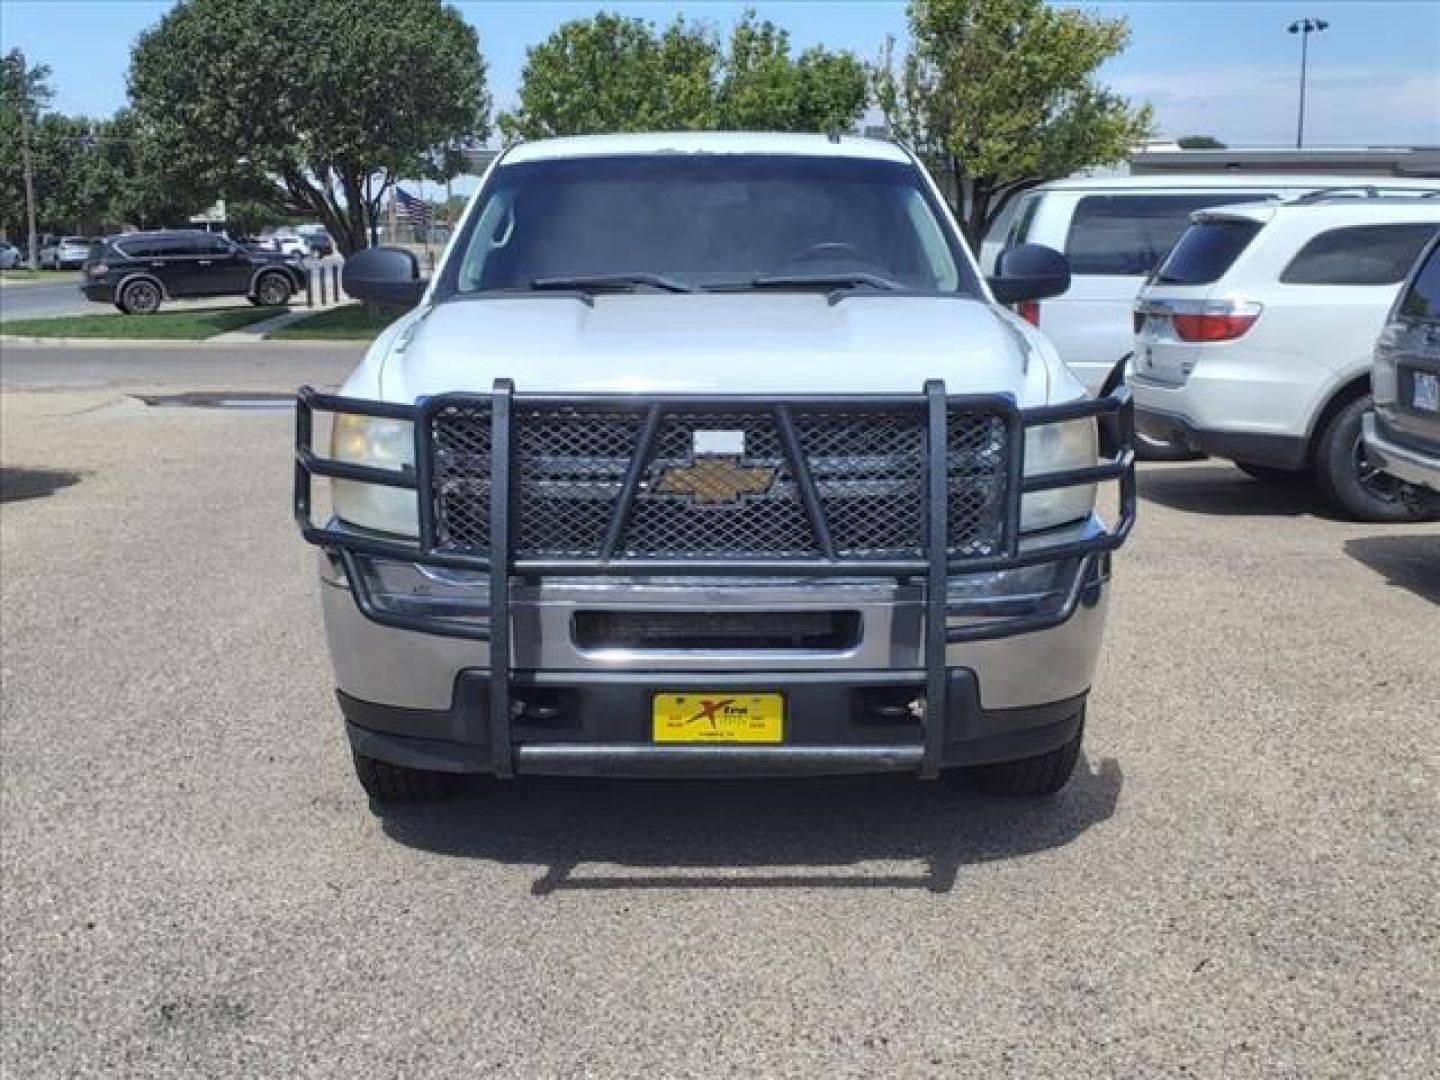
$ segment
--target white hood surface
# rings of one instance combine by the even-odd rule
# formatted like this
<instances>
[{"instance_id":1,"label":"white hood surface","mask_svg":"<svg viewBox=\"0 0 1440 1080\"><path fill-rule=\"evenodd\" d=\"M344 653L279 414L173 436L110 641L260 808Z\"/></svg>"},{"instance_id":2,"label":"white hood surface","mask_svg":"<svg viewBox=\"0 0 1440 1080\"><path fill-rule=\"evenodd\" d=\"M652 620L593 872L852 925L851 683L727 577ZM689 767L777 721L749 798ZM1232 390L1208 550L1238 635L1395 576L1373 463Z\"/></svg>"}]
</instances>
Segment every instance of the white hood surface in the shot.
<instances>
[{"instance_id":1,"label":"white hood surface","mask_svg":"<svg viewBox=\"0 0 1440 1080\"><path fill-rule=\"evenodd\" d=\"M410 402L424 396L456 391L488 392L496 378L512 379L518 392L764 394L919 393L927 379L943 378L949 393L1012 393L1023 406L1046 402L1049 389L1045 362L1024 335L985 303L972 299L861 295L830 304L823 293L750 293L685 295L640 293L596 294L592 306L566 295L450 300L433 307L384 359L380 393L386 400Z\"/></svg>"}]
</instances>

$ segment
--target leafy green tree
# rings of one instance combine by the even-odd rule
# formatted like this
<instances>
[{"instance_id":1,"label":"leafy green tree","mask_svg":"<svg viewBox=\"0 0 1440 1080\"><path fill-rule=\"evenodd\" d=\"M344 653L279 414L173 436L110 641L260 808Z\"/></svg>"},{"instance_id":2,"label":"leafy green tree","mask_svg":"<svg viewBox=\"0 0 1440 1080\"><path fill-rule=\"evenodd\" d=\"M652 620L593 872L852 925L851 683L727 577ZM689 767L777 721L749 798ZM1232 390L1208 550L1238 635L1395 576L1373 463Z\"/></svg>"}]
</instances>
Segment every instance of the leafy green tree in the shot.
<instances>
[{"instance_id":1,"label":"leafy green tree","mask_svg":"<svg viewBox=\"0 0 1440 1080\"><path fill-rule=\"evenodd\" d=\"M182 225L195 213L214 203L222 195L221 189L178 170L132 110L123 108L115 116L98 124L95 131L96 152L89 165L105 220L114 228L132 227L149 228Z\"/></svg>"},{"instance_id":2,"label":"leafy green tree","mask_svg":"<svg viewBox=\"0 0 1440 1080\"><path fill-rule=\"evenodd\" d=\"M11 49L0 61L0 196L5 200L0 205L0 214L8 231L13 215L16 234L28 235L28 255L31 266L35 267L37 255L37 210L32 170L34 129L52 94L49 78L52 70L46 65L28 65L21 50Z\"/></svg>"},{"instance_id":3,"label":"leafy green tree","mask_svg":"<svg viewBox=\"0 0 1440 1080\"><path fill-rule=\"evenodd\" d=\"M500 129L510 139L625 131L713 129L815 131L851 126L863 112L868 91L865 67L851 54L814 47L792 58L788 33L747 10L723 48L714 28L677 18L661 30L646 20L602 12L592 18L570 21L526 54L517 109L499 116Z\"/></svg>"},{"instance_id":4,"label":"leafy green tree","mask_svg":"<svg viewBox=\"0 0 1440 1080\"><path fill-rule=\"evenodd\" d=\"M251 0L182 0L136 42L130 72L130 95L137 119L173 172L232 198L255 198L288 212L320 218L345 253L366 246L367 227L385 190L401 175L446 180L464 167L463 146L488 134L489 98L477 35L455 10L436 0L277 0L259 5Z\"/></svg>"},{"instance_id":5,"label":"leafy green tree","mask_svg":"<svg viewBox=\"0 0 1440 1080\"><path fill-rule=\"evenodd\" d=\"M516 110L499 115L499 127L507 138L536 138L620 131L704 128L712 123L713 88L719 63L719 47L704 27L691 26L679 17L660 34L645 20L601 12L592 18L569 21L527 52Z\"/></svg>"},{"instance_id":6,"label":"leafy green tree","mask_svg":"<svg viewBox=\"0 0 1440 1080\"><path fill-rule=\"evenodd\" d=\"M1099 85L1094 74L1104 61L1122 51L1129 39L1125 19L1106 19L1080 10L1051 8L1042 0L912 0L908 10L912 49L897 65L891 39L872 75L877 101L892 129L928 163L952 198L970 242L977 244L1011 199L1029 188L1087 166L1124 160L1151 130L1150 107L1132 108L1122 96Z\"/></svg>"},{"instance_id":7,"label":"leafy green tree","mask_svg":"<svg viewBox=\"0 0 1440 1080\"><path fill-rule=\"evenodd\" d=\"M732 32L717 93L716 116L718 128L740 130L825 131L833 127L848 129L859 119L868 97L867 75L864 65L849 52L832 52L816 46L806 50L796 59L791 59L788 32L767 21L758 21L753 10L747 10Z\"/></svg>"},{"instance_id":8,"label":"leafy green tree","mask_svg":"<svg viewBox=\"0 0 1440 1080\"><path fill-rule=\"evenodd\" d=\"M1176 144L1183 150L1217 150L1226 149L1226 144L1213 136L1205 135L1192 135L1179 138Z\"/></svg>"}]
</instances>

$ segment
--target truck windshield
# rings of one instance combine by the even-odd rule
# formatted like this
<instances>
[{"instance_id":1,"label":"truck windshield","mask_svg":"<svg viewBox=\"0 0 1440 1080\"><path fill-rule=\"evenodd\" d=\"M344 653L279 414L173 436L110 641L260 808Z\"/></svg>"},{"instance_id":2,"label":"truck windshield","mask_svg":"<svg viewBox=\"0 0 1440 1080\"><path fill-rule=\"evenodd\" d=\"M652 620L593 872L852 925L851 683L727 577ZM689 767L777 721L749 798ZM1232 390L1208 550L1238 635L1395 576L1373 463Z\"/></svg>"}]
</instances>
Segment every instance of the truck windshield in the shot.
<instances>
[{"instance_id":1,"label":"truck windshield","mask_svg":"<svg viewBox=\"0 0 1440 1080\"><path fill-rule=\"evenodd\" d=\"M915 167L898 162L815 156L686 153L572 158L500 166L496 171L443 273L439 294L565 288L664 291L862 287L929 292L977 293L972 269L956 247Z\"/></svg>"}]
</instances>

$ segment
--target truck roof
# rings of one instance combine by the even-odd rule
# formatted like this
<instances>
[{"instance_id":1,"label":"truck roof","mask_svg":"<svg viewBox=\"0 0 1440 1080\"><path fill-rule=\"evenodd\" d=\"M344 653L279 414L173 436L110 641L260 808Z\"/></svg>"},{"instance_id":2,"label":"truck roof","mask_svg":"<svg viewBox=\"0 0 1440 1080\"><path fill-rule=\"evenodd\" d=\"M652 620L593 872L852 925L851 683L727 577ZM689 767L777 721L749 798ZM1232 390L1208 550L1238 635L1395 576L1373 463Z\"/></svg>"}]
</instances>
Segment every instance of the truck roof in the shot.
<instances>
[{"instance_id":1,"label":"truck roof","mask_svg":"<svg viewBox=\"0 0 1440 1080\"><path fill-rule=\"evenodd\" d=\"M725 132L670 132L666 133L631 133L562 137L518 144L503 155L503 164L517 164L536 161L588 156L644 155L673 153L762 154L855 158L909 163L911 159L901 147L891 142L852 136L842 136L833 140L824 134Z\"/></svg>"}]
</instances>

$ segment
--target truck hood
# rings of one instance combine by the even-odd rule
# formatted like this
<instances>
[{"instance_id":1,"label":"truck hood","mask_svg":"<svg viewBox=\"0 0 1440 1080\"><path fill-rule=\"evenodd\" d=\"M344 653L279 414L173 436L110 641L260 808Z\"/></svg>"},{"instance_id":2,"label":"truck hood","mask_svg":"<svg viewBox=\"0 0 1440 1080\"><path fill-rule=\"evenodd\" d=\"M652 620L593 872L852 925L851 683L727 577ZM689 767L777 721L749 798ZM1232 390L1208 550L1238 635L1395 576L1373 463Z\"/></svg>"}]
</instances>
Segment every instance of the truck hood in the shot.
<instances>
[{"instance_id":1,"label":"truck hood","mask_svg":"<svg viewBox=\"0 0 1440 1080\"><path fill-rule=\"evenodd\" d=\"M1045 362L1012 320L981 301L958 298L861 296L830 304L822 293L681 294L596 295L593 307L568 296L455 299L434 306L397 337L381 371L381 397L402 402L449 391L488 391L496 378L511 378L519 391L753 394L918 393L927 379L943 378L950 393L1011 393L1023 405L1044 403L1049 389Z\"/></svg>"}]
</instances>

